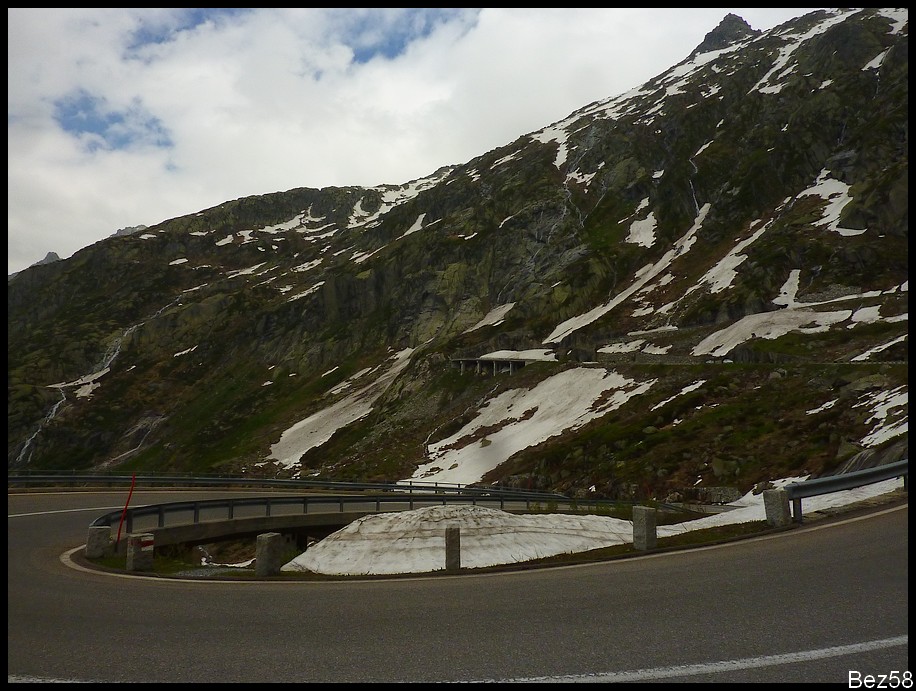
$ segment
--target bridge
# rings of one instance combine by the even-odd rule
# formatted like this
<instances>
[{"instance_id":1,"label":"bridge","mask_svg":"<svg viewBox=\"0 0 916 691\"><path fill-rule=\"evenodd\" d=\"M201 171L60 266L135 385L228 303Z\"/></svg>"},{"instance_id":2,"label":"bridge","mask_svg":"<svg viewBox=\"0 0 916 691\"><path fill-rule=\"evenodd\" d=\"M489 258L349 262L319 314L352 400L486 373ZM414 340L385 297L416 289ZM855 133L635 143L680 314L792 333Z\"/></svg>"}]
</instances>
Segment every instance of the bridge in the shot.
<instances>
[{"instance_id":1,"label":"bridge","mask_svg":"<svg viewBox=\"0 0 916 691\"><path fill-rule=\"evenodd\" d=\"M506 372L510 374L533 362L550 361L557 361L556 355L548 349L517 351L506 350L499 351L476 357L455 357L450 359L451 365L460 369L462 374L469 371L479 374L496 374Z\"/></svg>"}]
</instances>

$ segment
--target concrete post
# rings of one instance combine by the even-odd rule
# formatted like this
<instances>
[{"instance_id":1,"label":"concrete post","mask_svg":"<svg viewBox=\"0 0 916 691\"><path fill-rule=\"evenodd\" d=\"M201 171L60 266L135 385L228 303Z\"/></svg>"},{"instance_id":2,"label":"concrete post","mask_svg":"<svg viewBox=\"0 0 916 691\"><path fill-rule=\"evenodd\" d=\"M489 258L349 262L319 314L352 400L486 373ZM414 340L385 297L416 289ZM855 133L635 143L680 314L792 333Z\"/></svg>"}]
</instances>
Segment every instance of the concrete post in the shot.
<instances>
[{"instance_id":1,"label":"concrete post","mask_svg":"<svg viewBox=\"0 0 916 691\"><path fill-rule=\"evenodd\" d=\"M782 527L788 525L791 521L791 516L789 505L788 492L784 489L771 489L763 491L764 504L767 523L771 526L778 527Z\"/></svg>"},{"instance_id":2,"label":"concrete post","mask_svg":"<svg viewBox=\"0 0 916 691\"><path fill-rule=\"evenodd\" d=\"M143 533L141 534L132 534L128 535L127 544L127 556L126 571L152 571L154 558L154 535L151 533Z\"/></svg>"},{"instance_id":3,"label":"concrete post","mask_svg":"<svg viewBox=\"0 0 916 691\"><path fill-rule=\"evenodd\" d=\"M282 556L288 542L281 533L271 532L258 535L256 545L255 575L260 576L272 576L279 575L282 564Z\"/></svg>"},{"instance_id":4,"label":"concrete post","mask_svg":"<svg viewBox=\"0 0 916 691\"><path fill-rule=\"evenodd\" d=\"M89 528L85 552L86 558L91 559L101 558L110 555L113 551L113 546L111 538L111 526L93 526Z\"/></svg>"},{"instance_id":5,"label":"concrete post","mask_svg":"<svg viewBox=\"0 0 916 691\"><path fill-rule=\"evenodd\" d=\"M654 549L657 544L656 517L656 509L642 506L633 506L633 544L635 549L643 551Z\"/></svg>"},{"instance_id":6,"label":"concrete post","mask_svg":"<svg viewBox=\"0 0 916 691\"><path fill-rule=\"evenodd\" d=\"M446 552L445 559L445 568L447 572L456 572L460 570L460 526L446 526L445 543Z\"/></svg>"}]
</instances>

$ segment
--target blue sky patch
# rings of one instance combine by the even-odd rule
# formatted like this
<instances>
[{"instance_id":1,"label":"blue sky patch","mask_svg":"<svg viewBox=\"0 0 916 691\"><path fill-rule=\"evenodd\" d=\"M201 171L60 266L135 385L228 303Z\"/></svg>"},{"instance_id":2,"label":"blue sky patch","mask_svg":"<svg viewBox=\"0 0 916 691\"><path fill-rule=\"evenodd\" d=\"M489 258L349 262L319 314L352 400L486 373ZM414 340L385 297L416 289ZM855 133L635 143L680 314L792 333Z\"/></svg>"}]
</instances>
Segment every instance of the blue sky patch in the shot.
<instances>
[{"instance_id":1,"label":"blue sky patch","mask_svg":"<svg viewBox=\"0 0 916 691\"><path fill-rule=\"evenodd\" d=\"M233 18L252 12L252 8L180 8L170 17L170 21L153 22L148 20L143 20L139 27L132 33L126 47L127 54L132 54L148 45L166 43L170 41L176 33L192 29L208 22L218 23L225 19Z\"/></svg>"},{"instance_id":2,"label":"blue sky patch","mask_svg":"<svg viewBox=\"0 0 916 691\"><path fill-rule=\"evenodd\" d=\"M139 145L166 148L173 144L166 129L159 120L147 112L138 102L123 110L113 110L108 108L104 99L80 90L54 102L54 119L64 131L83 140L89 151L123 149Z\"/></svg>"},{"instance_id":3,"label":"blue sky patch","mask_svg":"<svg viewBox=\"0 0 916 691\"><path fill-rule=\"evenodd\" d=\"M356 15L356 19L348 27L348 35L343 41L353 49L355 62L361 64L366 63L377 57L392 59L404 53L411 42L427 37L440 25L455 20L462 21L469 11L464 8L406 8L398 10L379 9Z\"/></svg>"}]
</instances>

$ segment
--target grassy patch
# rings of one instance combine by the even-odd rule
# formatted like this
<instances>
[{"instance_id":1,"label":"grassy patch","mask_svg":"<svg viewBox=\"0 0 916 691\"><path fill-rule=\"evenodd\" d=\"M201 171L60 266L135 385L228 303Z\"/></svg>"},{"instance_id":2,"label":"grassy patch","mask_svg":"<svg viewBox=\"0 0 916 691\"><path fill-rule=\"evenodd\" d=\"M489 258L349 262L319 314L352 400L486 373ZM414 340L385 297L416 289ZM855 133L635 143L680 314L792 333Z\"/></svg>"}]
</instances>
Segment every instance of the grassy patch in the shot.
<instances>
[{"instance_id":1,"label":"grassy patch","mask_svg":"<svg viewBox=\"0 0 916 691\"><path fill-rule=\"evenodd\" d=\"M158 575L172 575L200 565L200 561L194 561L192 557L192 548L160 550L154 554L153 565L152 573ZM127 571L127 555L112 555L94 559L87 559L88 562L107 570L122 571Z\"/></svg>"}]
</instances>

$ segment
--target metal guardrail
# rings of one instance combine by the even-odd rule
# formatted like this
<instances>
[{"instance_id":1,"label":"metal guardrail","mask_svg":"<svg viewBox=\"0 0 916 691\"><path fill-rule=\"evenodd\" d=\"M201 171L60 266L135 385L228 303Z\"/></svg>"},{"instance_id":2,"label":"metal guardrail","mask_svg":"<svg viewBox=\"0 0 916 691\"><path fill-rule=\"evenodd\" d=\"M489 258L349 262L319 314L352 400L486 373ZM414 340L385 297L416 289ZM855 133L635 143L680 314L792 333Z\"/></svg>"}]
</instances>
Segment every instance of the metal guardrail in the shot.
<instances>
[{"instance_id":1,"label":"metal guardrail","mask_svg":"<svg viewBox=\"0 0 916 691\"><path fill-rule=\"evenodd\" d=\"M880 465L875 467L833 476L822 477L786 485L785 489L793 507L793 517L796 522L802 522L802 512L801 499L855 488L900 477L904 477L904 488L907 488L908 476L908 458L900 461Z\"/></svg>"},{"instance_id":2,"label":"metal guardrail","mask_svg":"<svg viewBox=\"0 0 916 691\"><path fill-rule=\"evenodd\" d=\"M134 476L97 473L78 473L70 471L9 471L7 484L16 486L56 484L78 485L96 483L112 486L117 485L128 486L134 483L141 486L195 486L218 487L236 486L275 487L286 489L329 489L339 491L441 492L468 495L500 495L562 500L569 499L564 495L552 492L491 486L484 487L451 483L429 483L410 481L395 483L368 483L306 479L283 479L210 476L159 475L152 473Z\"/></svg>"},{"instance_id":3,"label":"metal guardrail","mask_svg":"<svg viewBox=\"0 0 916 691\"><path fill-rule=\"evenodd\" d=\"M129 535L137 529L138 520L155 516L156 528L170 528L216 522L282 516L306 515L320 507L334 506L341 514L351 507L372 506L377 513L383 510L412 510L417 507L452 503L490 506L523 512L550 511L591 512L602 513L640 504L634 500L576 499L558 493L493 486L473 486L454 484L412 482L391 484L326 481L310 479L290 480L247 478L169 476L152 474L141 476L72 473L67 471L43 472L26 471L8 475L9 485L105 484L129 486L133 484L218 487L243 486L294 488L318 488L344 490L351 494L314 494L291 496L242 497L152 504L115 510L100 516L90 523L90 528L119 526L119 534ZM685 508L666 503L655 503L659 511L684 512ZM256 515L238 515L237 508L254 508ZM286 513L273 513L285 507ZM140 530L150 529L148 522Z\"/></svg>"},{"instance_id":4,"label":"metal guardrail","mask_svg":"<svg viewBox=\"0 0 916 691\"><path fill-rule=\"evenodd\" d=\"M205 514L209 515L208 520L232 520L239 517L237 509L245 507L257 509L258 517L271 517L276 509L292 507L297 513L306 515L319 507L334 506L343 514L348 507L374 505L377 513L381 512L383 506L400 506L394 510L402 510L405 506L411 510L420 505L426 506L452 504L490 505L505 510L508 503L529 512L542 509L556 510L564 507L568 510L582 511L600 507L618 508L631 502L597 501L584 501L565 498L561 502L552 497L545 505L542 499L501 494L486 495L424 494L411 493L399 495L389 494L368 495L323 495L252 497L173 502L115 510L98 517L90 523L90 528L119 525L122 521L125 534L133 533L137 519L155 516L158 528L201 523ZM169 517L183 519L176 522L169 523ZM295 515L288 511L284 515Z\"/></svg>"},{"instance_id":5,"label":"metal guardrail","mask_svg":"<svg viewBox=\"0 0 916 691\"><path fill-rule=\"evenodd\" d=\"M124 519L128 534L133 530L135 518L157 515L158 527L165 527L166 515L192 512L192 523L198 523L203 510L225 509L228 520L233 518L237 507L251 506L262 507L265 516L271 516L271 508L291 505L300 506L303 513L308 513L310 506L337 504L341 513L350 504L375 502L377 513L383 504L406 504L413 510L415 503L497 503L503 510L507 501L524 503L527 511L544 503L556 510L561 504L572 510L605 509L638 504L632 501L596 500L576 500L557 493L492 486L485 487L442 483L365 483L302 479L288 479L184 476L150 474L138 476L76 473L68 471L12 471L8 476L8 485L83 484L197 486L220 487L232 486L328 489L364 493L347 495L313 495L289 497L254 497L166 503L125 509L106 514L93 521L90 526L109 526ZM903 476L905 488L908 476L908 459L863 470L789 484L784 488L792 504L794 521L802 522L801 499L854 488ZM660 509L674 509L671 505L659 504Z\"/></svg>"}]
</instances>

